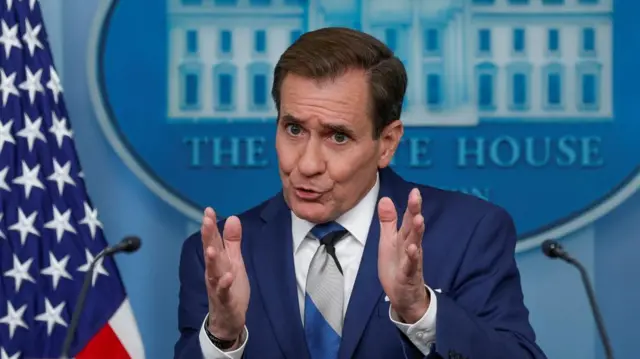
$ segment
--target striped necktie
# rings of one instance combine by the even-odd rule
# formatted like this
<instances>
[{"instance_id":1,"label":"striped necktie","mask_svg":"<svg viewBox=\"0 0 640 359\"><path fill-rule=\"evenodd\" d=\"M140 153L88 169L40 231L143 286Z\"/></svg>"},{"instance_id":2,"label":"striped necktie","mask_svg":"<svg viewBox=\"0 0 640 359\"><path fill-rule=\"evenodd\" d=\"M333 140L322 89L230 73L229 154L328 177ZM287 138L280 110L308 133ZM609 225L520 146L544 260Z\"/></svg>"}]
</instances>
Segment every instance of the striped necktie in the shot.
<instances>
[{"instance_id":1,"label":"striped necktie","mask_svg":"<svg viewBox=\"0 0 640 359\"><path fill-rule=\"evenodd\" d=\"M333 221L313 227L311 232L321 243L310 264L306 285L305 306L305 333L308 346L312 359L337 359L341 340L343 320L344 284L342 269L335 254L335 243L349 233L343 227Z\"/></svg>"}]
</instances>

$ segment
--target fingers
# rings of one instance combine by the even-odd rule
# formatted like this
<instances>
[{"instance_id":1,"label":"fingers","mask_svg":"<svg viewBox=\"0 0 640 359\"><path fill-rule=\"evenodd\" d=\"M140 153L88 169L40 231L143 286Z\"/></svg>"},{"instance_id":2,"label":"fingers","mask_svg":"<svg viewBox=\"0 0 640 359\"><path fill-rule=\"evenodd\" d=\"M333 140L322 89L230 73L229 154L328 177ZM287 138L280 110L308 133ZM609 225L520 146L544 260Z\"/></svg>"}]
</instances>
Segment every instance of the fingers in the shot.
<instances>
[{"instance_id":1,"label":"fingers","mask_svg":"<svg viewBox=\"0 0 640 359\"><path fill-rule=\"evenodd\" d=\"M207 207L204 212L201 230L201 235L203 243L203 248L206 250L207 247L212 246L220 250L223 248L222 242L220 236L217 225L217 217L215 212L211 207Z\"/></svg>"},{"instance_id":2,"label":"fingers","mask_svg":"<svg viewBox=\"0 0 640 359\"><path fill-rule=\"evenodd\" d=\"M412 218L421 213L422 203L420 192L416 187L410 193L408 198L407 207L404 213L401 229L400 230L400 237L404 239L409 233L411 229L412 222L411 221Z\"/></svg>"},{"instance_id":3,"label":"fingers","mask_svg":"<svg viewBox=\"0 0 640 359\"><path fill-rule=\"evenodd\" d=\"M411 215L416 215L420 213L421 213L422 205L422 200L420 191L416 188L415 188L410 192L409 197L407 209L408 211Z\"/></svg>"},{"instance_id":4,"label":"fingers","mask_svg":"<svg viewBox=\"0 0 640 359\"><path fill-rule=\"evenodd\" d=\"M420 193L416 188L410 194L406 213L409 213L408 217L405 213L405 222L403 219L403 226L404 228L406 223L405 239L405 246L407 247L412 244L416 245L419 248L421 244L424 232L424 218L422 215L422 201Z\"/></svg>"},{"instance_id":5,"label":"fingers","mask_svg":"<svg viewBox=\"0 0 640 359\"><path fill-rule=\"evenodd\" d=\"M206 279L211 288L218 288L222 279L226 274L231 272L231 267L226 253L212 246L205 247L205 271Z\"/></svg>"},{"instance_id":6,"label":"fingers","mask_svg":"<svg viewBox=\"0 0 640 359\"><path fill-rule=\"evenodd\" d=\"M222 239L218 230L216 214L212 208L205 208L201 230L201 234L203 245L205 265L205 278L210 289L211 287L222 300L225 293L231 285L233 278L232 269L229 258L223 246Z\"/></svg>"},{"instance_id":7,"label":"fingers","mask_svg":"<svg viewBox=\"0 0 640 359\"><path fill-rule=\"evenodd\" d=\"M422 240L424 232L424 217L420 214L412 218L412 228L403 246L406 254L401 261L401 269L404 275L408 277L412 277L417 273L422 271Z\"/></svg>"},{"instance_id":8,"label":"fingers","mask_svg":"<svg viewBox=\"0 0 640 359\"><path fill-rule=\"evenodd\" d=\"M387 197L383 197L378 204L378 213L381 229L380 227L381 233L380 234L381 240L389 240L395 237L397 233L397 212L393 203L391 199Z\"/></svg>"},{"instance_id":9,"label":"fingers","mask_svg":"<svg viewBox=\"0 0 640 359\"><path fill-rule=\"evenodd\" d=\"M231 216L225 221L223 233L223 238L225 242L225 246L230 242L234 242L239 243L241 239L242 234L242 230L240 221L238 217L234 216Z\"/></svg>"},{"instance_id":10,"label":"fingers","mask_svg":"<svg viewBox=\"0 0 640 359\"><path fill-rule=\"evenodd\" d=\"M223 238L226 251L229 257L233 262L237 262L242 263L241 243L242 233L242 227L239 218L235 216L230 216L225 222L223 234Z\"/></svg>"},{"instance_id":11,"label":"fingers","mask_svg":"<svg viewBox=\"0 0 640 359\"><path fill-rule=\"evenodd\" d=\"M411 276L418 271L421 271L422 259L422 241L425 227L424 220L422 213L422 198L419 190L414 188L410 193L407 206L400 231L399 240L402 244L398 246L398 250L403 252L401 263L402 272L407 276Z\"/></svg>"},{"instance_id":12,"label":"fingers","mask_svg":"<svg viewBox=\"0 0 640 359\"><path fill-rule=\"evenodd\" d=\"M222 277L218 280L216 291L218 299L220 302L224 303L228 301L229 297L230 288L232 284L234 279L234 275L232 271L224 273Z\"/></svg>"}]
</instances>

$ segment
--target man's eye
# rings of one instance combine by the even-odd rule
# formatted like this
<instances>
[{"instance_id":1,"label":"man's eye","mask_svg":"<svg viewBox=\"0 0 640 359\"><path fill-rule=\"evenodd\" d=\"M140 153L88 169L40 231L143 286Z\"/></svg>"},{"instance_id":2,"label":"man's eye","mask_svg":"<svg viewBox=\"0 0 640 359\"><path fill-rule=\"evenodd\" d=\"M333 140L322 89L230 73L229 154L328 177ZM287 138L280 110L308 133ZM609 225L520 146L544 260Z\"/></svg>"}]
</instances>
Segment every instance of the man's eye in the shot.
<instances>
[{"instance_id":1,"label":"man's eye","mask_svg":"<svg viewBox=\"0 0 640 359\"><path fill-rule=\"evenodd\" d=\"M346 134L342 133L335 133L333 137L333 139L336 143L340 144L344 143L348 140L348 136Z\"/></svg>"},{"instance_id":2,"label":"man's eye","mask_svg":"<svg viewBox=\"0 0 640 359\"><path fill-rule=\"evenodd\" d=\"M290 134L295 136L299 135L302 131L301 127L299 125L295 124L288 124L286 128L286 129Z\"/></svg>"}]
</instances>

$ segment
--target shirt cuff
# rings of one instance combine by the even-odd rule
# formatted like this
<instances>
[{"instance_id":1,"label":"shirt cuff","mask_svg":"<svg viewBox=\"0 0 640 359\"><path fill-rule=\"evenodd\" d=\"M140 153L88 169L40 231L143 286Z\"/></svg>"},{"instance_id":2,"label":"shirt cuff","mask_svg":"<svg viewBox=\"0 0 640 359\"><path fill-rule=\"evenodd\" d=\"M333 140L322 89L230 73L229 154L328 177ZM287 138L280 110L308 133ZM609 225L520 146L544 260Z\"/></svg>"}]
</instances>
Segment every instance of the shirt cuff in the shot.
<instances>
[{"instance_id":1,"label":"shirt cuff","mask_svg":"<svg viewBox=\"0 0 640 359\"><path fill-rule=\"evenodd\" d=\"M232 351L225 352L215 346L211 341L207 335L205 328L205 324L207 321L208 313L203 322L199 335L199 342L202 353L204 359L241 359L243 353L248 339L248 330L245 325L245 327L240 337L241 345L236 349Z\"/></svg>"},{"instance_id":2,"label":"shirt cuff","mask_svg":"<svg viewBox=\"0 0 640 359\"><path fill-rule=\"evenodd\" d=\"M399 317L392 307L389 308L389 315L391 320L425 356L430 353L431 344L435 342L436 338L436 324L437 302L437 297L430 287L426 286L430 293L430 304L424 316L414 324L407 324L400 321Z\"/></svg>"}]
</instances>

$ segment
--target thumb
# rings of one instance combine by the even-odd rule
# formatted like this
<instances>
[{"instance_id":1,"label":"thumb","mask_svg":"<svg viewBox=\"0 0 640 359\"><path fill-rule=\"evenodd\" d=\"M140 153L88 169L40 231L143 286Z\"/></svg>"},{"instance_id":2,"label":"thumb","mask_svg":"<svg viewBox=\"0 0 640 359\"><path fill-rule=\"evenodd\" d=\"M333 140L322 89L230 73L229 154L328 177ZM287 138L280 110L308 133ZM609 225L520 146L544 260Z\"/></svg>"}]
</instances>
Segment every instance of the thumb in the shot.
<instances>
[{"instance_id":1,"label":"thumb","mask_svg":"<svg viewBox=\"0 0 640 359\"><path fill-rule=\"evenodd\" d=\"M397 212L395 206L390 198L384 197L378 202L378 214L380 222L380 233L381 239L391 239L396 235L397 231Z\"/></svg>"},{"instance_id":2,"label":"thumb","mask_svg":"<svg viewBox=\"0 0 640 359\"><path fill-rule=\"evenodd\" d=\"M242 262L241 246L242 228L239 218L235 216L230 216L226 221L224 227L223 238L226 251L229 257L233 261L238 261Z\"/></svg>"}]
</instances>

